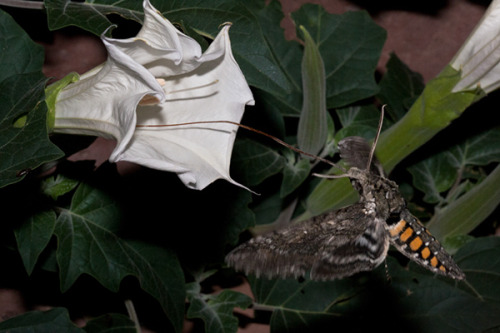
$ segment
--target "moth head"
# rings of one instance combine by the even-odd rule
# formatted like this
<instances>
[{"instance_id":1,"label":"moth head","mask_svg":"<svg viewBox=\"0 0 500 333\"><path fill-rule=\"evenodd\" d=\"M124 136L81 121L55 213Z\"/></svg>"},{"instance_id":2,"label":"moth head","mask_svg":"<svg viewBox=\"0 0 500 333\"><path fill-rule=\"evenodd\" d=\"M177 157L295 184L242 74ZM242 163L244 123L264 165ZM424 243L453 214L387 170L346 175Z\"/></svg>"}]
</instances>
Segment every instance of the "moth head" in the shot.
<instances>
[{"instance_id":1,"label":"moth head","mask_svg":"<svg viewBox=\"0 0 500 333\"><path fill-rule=\"evenodd\" d=\"M369 144L363 137L355 136L350 136L339 141L338 146L340 156L349 166L363 170L380 176L384 176L383 168L377 159L373 154L374 147Z\"/></svg>"}]
</instances>

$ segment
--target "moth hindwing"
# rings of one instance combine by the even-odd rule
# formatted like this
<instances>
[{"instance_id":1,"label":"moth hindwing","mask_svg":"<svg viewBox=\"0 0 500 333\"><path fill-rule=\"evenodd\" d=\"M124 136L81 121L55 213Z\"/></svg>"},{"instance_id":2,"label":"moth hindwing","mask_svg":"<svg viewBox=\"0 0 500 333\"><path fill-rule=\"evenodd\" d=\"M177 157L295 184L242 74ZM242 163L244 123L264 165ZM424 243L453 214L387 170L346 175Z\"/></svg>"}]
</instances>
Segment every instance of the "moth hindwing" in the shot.
<instances>
[{"instance_id":1,"label":"moth hindwing","mask_svg":"<svg viewBox=\"0 0 500 333\"><path fill-rule=\"evenodd\" d=\"M372 270L385 260L390 244L410 259L435 273L461 280L466 277L435 238L428 231L409 211L396 183L386 178L377 160L370 161L367 154L370 150L368 143L360 137L348 137L338 143L340 154L352 167L346 172L354 188L359 192L360 198L358 203L334 212L327 213L274 232L254 238L236 248L226 256L226 262L236 269L260 276L285 278L290 277L308 276L315 280L329 280L347 277L359 272Z\"/></svg>"}]
</instances>

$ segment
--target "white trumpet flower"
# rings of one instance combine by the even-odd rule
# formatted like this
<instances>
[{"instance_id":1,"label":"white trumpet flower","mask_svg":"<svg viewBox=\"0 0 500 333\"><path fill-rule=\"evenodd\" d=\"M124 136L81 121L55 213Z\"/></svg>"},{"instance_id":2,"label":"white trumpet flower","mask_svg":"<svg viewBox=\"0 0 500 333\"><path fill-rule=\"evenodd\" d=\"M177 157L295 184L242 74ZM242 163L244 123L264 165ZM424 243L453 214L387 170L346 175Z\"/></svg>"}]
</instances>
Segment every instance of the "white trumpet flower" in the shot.
<instances>
[{"instance_id":1,"label":"white trumpet flower","mask_svg":"<svg viewBox=\"0 0 500 333\"><path fill-rule=\"evenodd\" d=\"M240 186L229 175L230 158L238 126L227 123L199 123L214 121L240 122L246 105L254 105L253 96L243 75L232 54L228 31L230 26L225 26L203 54L198 43L179 31L146 0L143 4L145 13L144 25L136 37L122 40L101 37L108 51L108 59L103 65L83 75L80 80L67 86L59 93L55 108L54 132L95 135L115 139L117 144L110 157L111 162L128 161L156 169L177 173L185 185L194 189L202 189L217 179L221 178ZM170 125L196 123L191 125Z\"/></svg>"}]
</instances>

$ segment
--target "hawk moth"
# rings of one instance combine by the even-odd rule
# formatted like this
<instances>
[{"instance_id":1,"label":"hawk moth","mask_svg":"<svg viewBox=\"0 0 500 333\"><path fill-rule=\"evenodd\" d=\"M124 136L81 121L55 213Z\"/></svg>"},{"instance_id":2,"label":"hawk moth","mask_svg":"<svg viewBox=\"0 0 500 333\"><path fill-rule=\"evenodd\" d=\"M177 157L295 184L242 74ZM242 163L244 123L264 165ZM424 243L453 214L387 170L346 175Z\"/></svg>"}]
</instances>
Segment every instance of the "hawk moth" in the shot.
<instances>
[{"instance_id":1,"label":"hawk moth","mask_svg":"<svg viewBox=\"0 0 500 333\"><path fill-rule=\"evenodd\" d=\"M284 278L306 276L309 272L309 277L314 280L331 280L347 277L362 271L371 271L385 260L390 244L411 260L437 274L460 280L465 279L465 275L441 245L409 211L396 183L385 177L383 170L376 159L371 160L371 146L361 137L347 137L338 143L340 155L351 167L346 173L355 189L359 192L359 202L334 212L330 212L267 234L254 238L232 250L226 257L226 262L235 269L261 276Z\"/></svg>"}]
</instances>

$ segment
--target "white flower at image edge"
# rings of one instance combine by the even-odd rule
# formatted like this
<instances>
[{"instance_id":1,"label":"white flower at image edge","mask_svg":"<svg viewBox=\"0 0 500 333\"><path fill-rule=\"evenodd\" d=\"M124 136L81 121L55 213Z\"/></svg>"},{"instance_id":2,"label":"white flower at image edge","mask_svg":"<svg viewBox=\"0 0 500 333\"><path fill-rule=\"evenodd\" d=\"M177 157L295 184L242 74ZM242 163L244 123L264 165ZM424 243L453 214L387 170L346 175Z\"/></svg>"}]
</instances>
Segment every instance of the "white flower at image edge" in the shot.
<instances>
[{"instance_id":1,"label":"white flower at image edge","mask_svg":"<svg viewBox=\"0 0 500 333\"><path fill-rule=\"evenodd\" d=\"M239 186L229 175L229 169L232 150L238 126L226 123L198 124L168 127L166 125L206 121L240 121L246 105L254 105L253 96L243 75L232 54L228 31L230 26L224 27L203 55L199 44L179 31L150 5L149 1L144 1L145 18L143 27L136 37L122 40L101 37L108 51L108 59L103 65L83 75L79 81L69 85L60 92L56 103L54 132L95 135L115 139L117 144L110 157L111 162L128 161L152 168L177 173L184 184L192 189L202 189L217 179L221 178Z\"/></svg>"},{"instance_id":2,"label":"white flower at image edge","mask_svg":"<svg viewBox=\"0 0 500 333\"><path fill-rule=\"evenodd\" d=\"M457 70L461 70L461 79L451 91L456 92L464 90L476 89L478 86L487 93L497 89L500 85L500 0L493 0L480 21L452 61L451 66Z\"/></svg>"}]
</instances>

